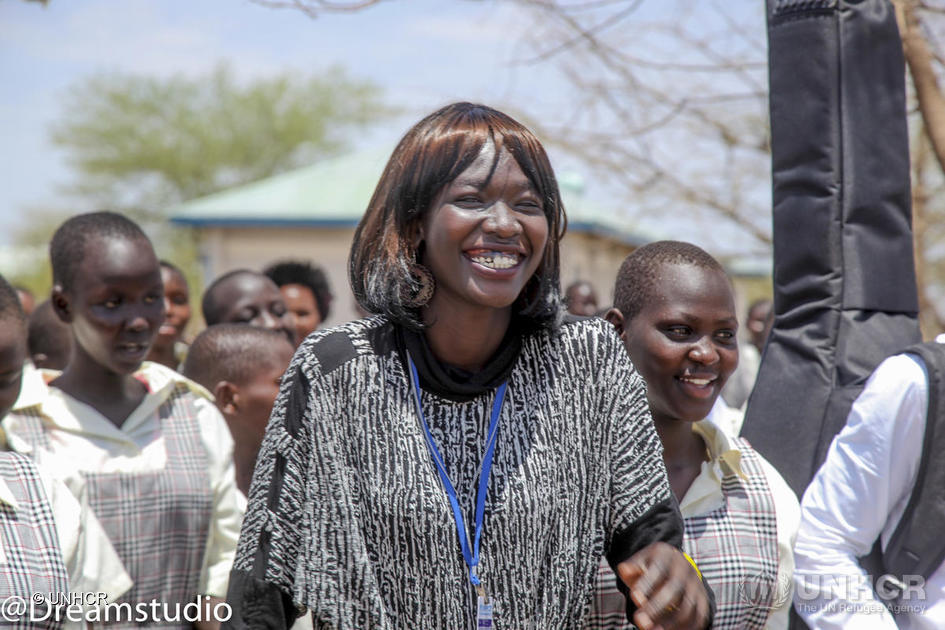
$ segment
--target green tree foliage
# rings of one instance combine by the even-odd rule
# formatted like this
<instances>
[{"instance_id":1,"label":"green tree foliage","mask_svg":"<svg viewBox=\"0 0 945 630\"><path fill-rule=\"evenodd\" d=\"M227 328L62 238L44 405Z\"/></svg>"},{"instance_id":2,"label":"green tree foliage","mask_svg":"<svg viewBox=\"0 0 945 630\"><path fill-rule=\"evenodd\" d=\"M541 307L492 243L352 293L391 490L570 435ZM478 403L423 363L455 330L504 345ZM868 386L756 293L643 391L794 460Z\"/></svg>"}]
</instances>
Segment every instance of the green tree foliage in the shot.
<instances>
[{"instance_id":1,"label":"green tree foliage","mask_svg":"<svg viewBox=\"0 0 945 630\"><path fill-rule=\"evenodd\" d=\"M68 187L69 207L31 208L31 220L18 230L14 240L24 253L16 268L0 269L9 279L32 289L39 299L48 294L51 282L46 246L57 226L74 213L102 209L118 210L137 220L151 237L159 256L173 261L187 272L194 296L200 296L196 243L190 229L169 227L162 210L177 203L235 185L257 180L344 151L357 133L397 112L383 102L381 90L370 82L355 80L338 68L317 76L287 74L248 81L240 80L224 65L205 76L161 78L132 75L99 75L82 79L69 89L63 101L62 114L50 133L55 143L65 150L74 171L74 180Z\"/></svg>"},{"instance_id":2,"label":"green tree foliage","mask_svg":"<svg viewBox=\"0 0 945 630\"><path fill-rule=\"evenodd\" d=\"M168 205L269 176L344 150L351 135L393 111L382 103L380 89L369 82L354 80L337 68L319 76L303 77L288 74L242 83L224 65L206 76L161 78L130 75L97 75L73 85L64 102L61 119L51 132L54 143L65 150L78 178L70 190L96 206L123 210L142 217Z\"/></svg>"}]
</instances>

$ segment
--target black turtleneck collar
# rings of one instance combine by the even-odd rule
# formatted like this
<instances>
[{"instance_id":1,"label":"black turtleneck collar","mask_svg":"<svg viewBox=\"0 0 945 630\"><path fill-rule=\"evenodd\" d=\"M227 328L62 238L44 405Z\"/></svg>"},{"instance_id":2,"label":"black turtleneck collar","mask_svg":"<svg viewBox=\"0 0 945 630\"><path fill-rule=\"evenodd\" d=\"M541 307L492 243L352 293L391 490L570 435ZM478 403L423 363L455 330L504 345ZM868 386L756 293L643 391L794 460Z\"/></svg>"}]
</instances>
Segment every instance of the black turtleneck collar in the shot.
<instances>
[{"instance_id":1,"label":"black turtleneck collar","mask_svg":"<svg viewBox=\"0 0 945 630\"><path fill-rule=\"evenodd\" d=\"M396 342L405 370L409 375L409 367L405 356L408 351L416 366L421 388L446 399L461 402L467 401L496 388L507 379L517 360L521 350L523 337L532 332L532 328L525 322L513 317L508 329L497 350L487 361L483 368L477 372L471 372L456 366L441 362L435 357L422 331L415 331L397 326Z\"/></svg>"}]
</instances>

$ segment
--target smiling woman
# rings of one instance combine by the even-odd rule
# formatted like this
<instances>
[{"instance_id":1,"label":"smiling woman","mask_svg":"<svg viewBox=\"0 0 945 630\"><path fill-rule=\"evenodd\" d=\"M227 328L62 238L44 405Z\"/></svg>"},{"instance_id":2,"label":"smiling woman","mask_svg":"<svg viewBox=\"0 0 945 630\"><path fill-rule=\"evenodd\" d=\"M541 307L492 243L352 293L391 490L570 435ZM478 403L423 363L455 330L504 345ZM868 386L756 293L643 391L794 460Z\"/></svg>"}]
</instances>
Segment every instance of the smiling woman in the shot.
<instances>
[{"instance_id":1,"label":"smiling woman","mask_svg":"<svg viewBox=\"0 0 945 630\"><path fill-rule=\"evenodd\" d=\"M346 628L580 628L588 607L599 556L605 553L641 605L634 619L641 628L703 628L711 621L711 602L697 573L679 550L683 527L670 492L641 382L616 337L603 320L563 320L557 254L566 221L554 174L542 146L531 132L505 114L484 106L458 102L433 113L413 127L394 150L355 236L348 271L357 298L375 317L314 333L300 346L286 375L259 456L228 596L234 628L286 628L303 609L311 611L315 628Z\"/></svg>"},{"instance_id":2,"label":"smiling woman","mask_svg":"<svg viewBox=\"0 0 945 630\"><path fill-rule=\"evenodd\" d=\"M513 296L518 313L540 326L554 323L560 316L559 243L567 224L555 177L543 147L534 135L509 117L490 109L466 105L449 106L427 117L408 132L395 149L355 235L350 262L352 287L359 302L372 313L389 313L398 323L415 329L421 326L413 301L419 288L415 264L421 263L425 247L423 229L429 229L430 217L451 210L460 216L489 218L496 241L524 240L495 232L496 222L501 230L508 230L508 212L531 218L527 223L535 225L534 216L544 217L541 242L528 252L531 272L526 275L520 265L517 275L530 285ZM498 196L510 196L497 205Z\"/></svg>"}]
</instances>

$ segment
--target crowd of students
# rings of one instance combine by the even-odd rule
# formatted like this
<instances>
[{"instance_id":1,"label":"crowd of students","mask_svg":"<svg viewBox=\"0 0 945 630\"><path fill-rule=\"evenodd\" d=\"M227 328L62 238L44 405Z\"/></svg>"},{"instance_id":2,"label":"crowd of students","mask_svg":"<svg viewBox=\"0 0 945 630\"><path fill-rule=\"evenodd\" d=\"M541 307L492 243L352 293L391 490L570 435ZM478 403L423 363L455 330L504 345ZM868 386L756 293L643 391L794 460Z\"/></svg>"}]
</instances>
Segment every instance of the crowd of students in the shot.
<instances>
[{"instance_id":1,"label":"crowd of students","mask_svg":"<svg viewBox=\"0 0 945 630\"><path fill-rule=\"evenodd\" d=\"M806 573L830 570L812 559L830 557L816 530L835 531L843 515L826 479L816 481L802 520L797 498L775 469L727 424L713 421L724 387L739 364L738 323L732 286L721 265L701 248L673 240L640 246L617 273L613 307L601 310L589 284L559 287L558 246L566 223L553 172L539 141L518 122L488 107L459 102L421 120L397 146L356 234L350 264L354 293L371 317L320 331L332 299L322 272L307 263L280 262L261 272L240 268L214 279L199 301L207 328L186 344L193 298L182 270L158 258L146 234L130 219L108 211L79 215L63 222L50 241L53 291L36 309L0 277L0 405L5 451L0 458L0 597L43 594L101 592L109 604L199 606L199 619L126 618L109 626L219 627L420 628L494 627L501 628L787 628L793 590L795 540L801 527ZM96 614L96 603L85 602L82 621L5 619L21 627L81 627ZM851 475L858 462L842 462L843 439L829 459L823 476ZM863 444L878 430L854 419L844 439ZM896 479L895 501L902 502L915 467ZM770 325L770 305L748 324L754 334ZM881 374L907 369L924 378L903 358Z\"/></svg>"},{"instance_id":2,"label":"crowd of students","mask_svg":"<svg viewBox=\"0 0 945 630\"><path fill-rule=\"evenodd\" d=\"M189 345L183 341L191 313L189 288L183 272L170 262L157 260L149 239L134 222L117 213L99 212L75 216L61 225L49 244L54 283L50 298L35 306L0 277L0 318L3 322L0 349L4 460L0 461L3 535L0 563L10 567L0 580L0 595L27 597L42 593L46 606L69 601L68 593L103 593L101 603L131 603L130 612L112 610L109 627L136 627L144 620L172 627L195 627L179 611L193 601L208 606L196 627L213 627L212 606L223 601L256 454L283 374L295 349L296 320L288 311L279 287L265 274L245 270L225 275L205 294L204 311L207 322L247 322L254 326L221 323L208 328ZM330 296L322 273L311 265L289 262L272 267L289 284L295 298L308 291L308 326L326 316ZM177 620L142 619L135 605L155 601L177 610ZM41 609L1 623L46 628ZM56 616L69 627L86 627L63 610L49 615L48 627L59 627Z\"/></svg>"}]
</instances>

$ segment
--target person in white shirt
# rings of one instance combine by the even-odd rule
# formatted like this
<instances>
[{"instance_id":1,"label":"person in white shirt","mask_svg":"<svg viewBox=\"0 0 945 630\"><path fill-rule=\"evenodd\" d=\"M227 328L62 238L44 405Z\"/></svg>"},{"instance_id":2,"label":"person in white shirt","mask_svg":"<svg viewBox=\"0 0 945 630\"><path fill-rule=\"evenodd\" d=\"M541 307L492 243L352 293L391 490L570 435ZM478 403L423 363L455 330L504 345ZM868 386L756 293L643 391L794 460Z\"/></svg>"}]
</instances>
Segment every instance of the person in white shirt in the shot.
<instances>
[{"instance_id":1,"label":"person in white shirt","mask_svg":"<svg viewBox=\"0 0 945 630\"><path fill-rule=\"evenodd\" d=\"M875 582L884 576L869 574L857 560L869 553L878 539L884 549L900 522L915 485L924 441L928 400L928 375L923 361L915 355L902 353L886 359L877 367L851 408L846 425L831 443L826 459L806 491L801 503L802 519L795 550L795 608L813 630L855 629L860 630L929 630L945 628L945 565L941 566L925 581L906 578L908 588L900 600L886 596L895 592ZM893 604L895 615L886 608L887 603ZM945 343L945 335L936 340Z\"/></svg>"},{"instance_id":2,"label":"person in white shirt","mask_svg":"<svg viewBox=\"0 0 945 630\"><path fill-rule=\"evenodd\" d=\"M248 493L257 457L279 388L281 380L292 358L295 348L280 331L243 324L224 323L211 326L198 335L192 344L182 371L186 377L198 383L208 391L226 421L233 438L237 486L244 501Z\"/></svg>"},{"instance_id":3,"label":"person in white shirt","mask_svg":"<svg viewBox=\"0 0 945 630\"><path fill-rule=\"evenodd\" d=\"M191 622L174 613L180 607L211 602L211 611L226 614L222 607L242 516L237 497L230 435L213 402L199 395L197 386L163 365L143 363L164 316L163 289L158 262L149 240L135 223L116 213L100 212L74 216L57 229L50 246L54 285L51 299L59 318L71 325L74 343L71 359L61 374L51 373L37 382L37 396L23 400L3 422L13 450L29 453L77 496L86 498L135 583L123 599L136 611L145 610L147 620L169 627L192 628ZM217 626L205 610L197 627ZM163 607L155 613L152 601Z\"/></svg>"},{"instance_id":4,"label":"person in white shirt","mask_svg":"<svg viewBox=\"0 0 945 630\"><path fill-rule=\"evenodd\" d=\"M46 627L85 628L85 614L91 607L116 599L132 586L131 580L94 515L60 483L41 470L26 456L8 452L5 435L0 429L0 601L0 625L20 627ZM27 331L26 318L13 288L0 275L0 421L9 413L20 393L27 353ZM53 608L75 604L80 608L70 613L60 608L57 614ZM88 601L86 593L97 594Z\"/></svg>"},{"instance_id":5,"label":"person in white shirt","mask_svg":"<svg viewBox=\"0 0 945 630\"><path fill-rule=\"evenodd\" d=\"M183 369L184 375L203 386L213 397L214 402L226 421L234 440L234 460L240 501L244 509L257 457L282 379L296 349L280 331L244 324L223 323L211 326L198 335L190 347ZM296 619L290 630L312 630L312 616L308 614Z\"/></svg>"}]
</instances>

